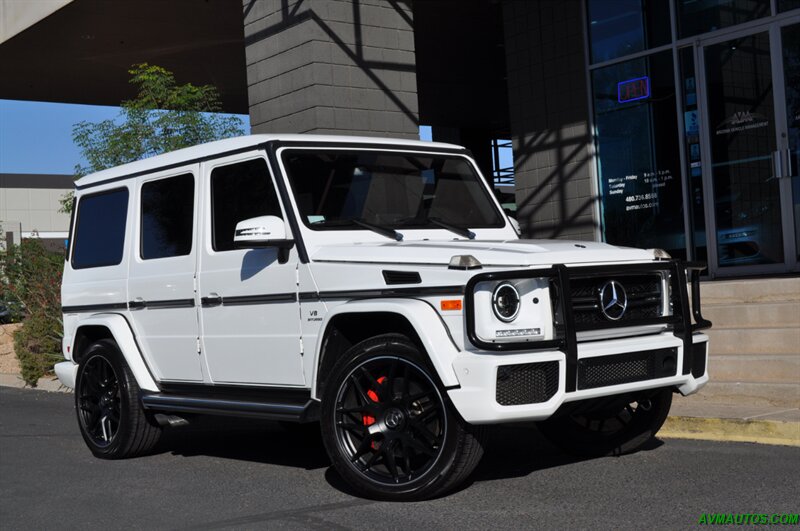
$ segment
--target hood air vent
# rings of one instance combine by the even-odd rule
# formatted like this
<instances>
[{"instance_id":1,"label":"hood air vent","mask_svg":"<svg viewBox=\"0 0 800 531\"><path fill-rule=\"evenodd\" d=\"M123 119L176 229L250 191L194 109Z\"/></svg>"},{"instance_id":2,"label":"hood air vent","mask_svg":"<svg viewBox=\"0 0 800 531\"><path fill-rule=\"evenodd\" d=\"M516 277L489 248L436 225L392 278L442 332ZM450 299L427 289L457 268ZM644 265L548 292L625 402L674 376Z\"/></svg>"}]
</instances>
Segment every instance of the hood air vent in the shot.
<instances>
[{"instance_id":1,"label":"hood air vent","mask_svg":"<svg viewBox=\"0 0 800 531\"><path fill-rule=\"evenodd\" d=\"M401 271L397 271L383 270L383 276L387 285L410 284L421 284L421 279L419 272Z\"/></svg>"}]
</instances>

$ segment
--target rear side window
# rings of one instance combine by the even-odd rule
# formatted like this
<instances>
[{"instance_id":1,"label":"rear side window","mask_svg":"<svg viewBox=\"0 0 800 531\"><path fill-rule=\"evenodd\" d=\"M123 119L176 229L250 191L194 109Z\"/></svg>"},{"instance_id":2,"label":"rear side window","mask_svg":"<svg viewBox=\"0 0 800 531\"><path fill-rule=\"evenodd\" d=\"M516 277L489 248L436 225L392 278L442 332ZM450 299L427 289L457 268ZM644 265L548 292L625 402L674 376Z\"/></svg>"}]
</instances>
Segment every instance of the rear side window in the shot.
<instances>
[{"instance_id":1,"label":"rear side window","mask_svg":"<svg viewBox=\"0 0 800 531\"><path fill-rule=\"evenodd\" d=\"M127 188L123 188L81 197L78 204L72 259L72 268L79 269L117 265L121 263L123 254L129 194Z\"/></svg>"},{"instance_id":2,"label":"rear side window","mask_svg":"<svg viewBox=\"0 0 800 531\"><path fill-rule=\"evenodd\" d=\"M212 246L215 251L225 251L234 249L233 240L236 223L254 217L269 215L282 217L279 201L264 159L257 159L248 161L215 168L211 173L212 231Z\"/></svg>"},{"instance_id":3,"label":"rear side window","mask_svg":"<svg viewBox=\"0 0 800 531\"><path fill-rule=\"evenodd\" d=\"M153 259L189 255L192 249L194 218L194 190L195 182L192 174L185 174L174 177L143 183L141 190L141 247L140 251L142 259Z\"/></svg>"}]
</instances>

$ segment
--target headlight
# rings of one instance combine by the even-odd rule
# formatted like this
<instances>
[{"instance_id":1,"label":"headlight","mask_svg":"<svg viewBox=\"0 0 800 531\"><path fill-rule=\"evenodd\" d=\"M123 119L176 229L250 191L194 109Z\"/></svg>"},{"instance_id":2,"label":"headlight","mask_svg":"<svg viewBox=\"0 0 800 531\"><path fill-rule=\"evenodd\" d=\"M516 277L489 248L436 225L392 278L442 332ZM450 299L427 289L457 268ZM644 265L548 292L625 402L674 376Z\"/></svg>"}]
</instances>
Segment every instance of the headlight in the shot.
<instances>
[{"instance_id":1,"label":"headlight","mask_svg":"<svg viewBox=\"0 0 800 531\"><path fill-rule=\"evenodd\" d=\"M521 305L519 293L512 283L505 282L498 285L495 289L492 296L492 306L495 316L500 320L507 323L513 321L518 316Z\"/></svg>"}]
</instances>

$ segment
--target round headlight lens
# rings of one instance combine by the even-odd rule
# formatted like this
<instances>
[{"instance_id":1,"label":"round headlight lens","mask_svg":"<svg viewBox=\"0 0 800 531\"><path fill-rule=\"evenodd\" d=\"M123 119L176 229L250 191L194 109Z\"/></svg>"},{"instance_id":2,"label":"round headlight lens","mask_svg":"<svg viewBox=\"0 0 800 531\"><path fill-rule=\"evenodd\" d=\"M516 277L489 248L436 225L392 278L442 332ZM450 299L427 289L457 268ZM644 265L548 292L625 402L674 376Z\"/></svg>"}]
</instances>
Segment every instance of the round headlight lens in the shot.
<instances>
[{"instance_id":1,"label":"round headlight lens","mask_svg":"<svg viewBox=\"0 0 800 531\"><path fill-rule=\"evenodd\" d=\"M492 301L493 310L496 317L503 322L510 322L514 320L519 313L520 307L520 297L516 288L511 283L505 282L497 286L493 292Z\"/></svg>"}]
</instances>

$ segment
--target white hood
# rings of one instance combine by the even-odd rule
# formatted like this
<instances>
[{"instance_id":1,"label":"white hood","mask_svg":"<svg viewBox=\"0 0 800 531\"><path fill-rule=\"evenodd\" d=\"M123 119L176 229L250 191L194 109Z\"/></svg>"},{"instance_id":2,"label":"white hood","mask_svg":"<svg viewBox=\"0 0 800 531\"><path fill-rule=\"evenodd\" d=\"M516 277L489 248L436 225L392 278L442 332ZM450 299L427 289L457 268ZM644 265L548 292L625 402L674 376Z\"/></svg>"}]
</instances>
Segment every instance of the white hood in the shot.
<instances>
[{"instance_id":1,"label":"white hood","mask_svg":"<svg viewBox=\"0 0 800 531\"><path fill-rule=\"evenodd\" d=\"M457 241L417 241L399 242L338 244L334 246L322 246L312 251L311 260L326 262L364 262L388 264L407 264L448 265L454 255L472 255L485 267L499 266L504 267L523 267L549 264L639 261L653 260L653 252L595 242L558 240L538 240L474 241L461 240Z\"/></svg>"}]
</instances>

